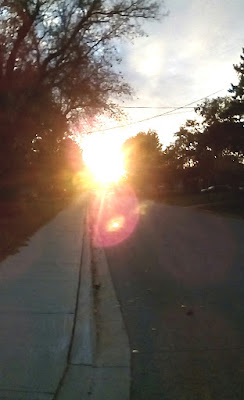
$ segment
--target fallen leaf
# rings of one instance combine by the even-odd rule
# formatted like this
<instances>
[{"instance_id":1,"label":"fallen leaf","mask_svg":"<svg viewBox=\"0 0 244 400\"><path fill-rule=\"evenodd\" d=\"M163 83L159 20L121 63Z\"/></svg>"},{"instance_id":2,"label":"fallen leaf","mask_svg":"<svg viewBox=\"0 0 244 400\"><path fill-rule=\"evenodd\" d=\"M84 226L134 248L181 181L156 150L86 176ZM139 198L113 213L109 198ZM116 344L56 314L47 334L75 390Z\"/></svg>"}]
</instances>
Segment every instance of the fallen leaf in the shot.
<instances>
[{"instance_id":1,"label":"fallen leaf","mask_svg":"<svg viewBox=\"0 0 244 400\"><path fill-rule=\"evenodd\" d=\"M100 289L101 285L100 283L96 283L95 282L94 287L96 290Z\"/></svg>"}]
</instances>

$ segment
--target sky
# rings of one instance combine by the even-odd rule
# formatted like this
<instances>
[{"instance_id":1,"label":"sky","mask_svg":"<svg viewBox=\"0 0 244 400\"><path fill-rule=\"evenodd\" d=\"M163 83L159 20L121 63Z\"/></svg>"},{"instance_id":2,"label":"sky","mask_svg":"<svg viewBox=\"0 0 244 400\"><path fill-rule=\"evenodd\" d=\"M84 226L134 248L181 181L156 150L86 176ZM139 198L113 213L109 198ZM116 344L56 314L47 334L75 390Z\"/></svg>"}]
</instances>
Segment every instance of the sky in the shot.
<instances>
[{"instance_id":1,"label":"sky","mask_svg":"<svg viewBox=\"0 0 244 400\"><path fill-rule=\"evenodd\" d=\"M120 105L124 107L180 107L191 103L213 93L219 92L209 98L226 95L232 83L237 83L237 78L232 64L240 64L240 55L244 46L244 0L165 0L165 11L169 10L169 15L165 17L159 22L146 21L144 28L149 37L136 38L133 43L125 42L120 45L119 51L123 60L120 68L126 80L134 90L133 96L129 99L120 99ZM111 133L125 137L136 135L139 131L156 130L163 145L167 145L174 141L173 135L186 120L195 118L197 114L190 108L177 110L171 114L112 131ZM162 108L136 109L125 109L130 123L170 111ZM196 106L197 102L191 105ZM115 126L116 122L110 125Z\"/></svg>"}]
</instances>

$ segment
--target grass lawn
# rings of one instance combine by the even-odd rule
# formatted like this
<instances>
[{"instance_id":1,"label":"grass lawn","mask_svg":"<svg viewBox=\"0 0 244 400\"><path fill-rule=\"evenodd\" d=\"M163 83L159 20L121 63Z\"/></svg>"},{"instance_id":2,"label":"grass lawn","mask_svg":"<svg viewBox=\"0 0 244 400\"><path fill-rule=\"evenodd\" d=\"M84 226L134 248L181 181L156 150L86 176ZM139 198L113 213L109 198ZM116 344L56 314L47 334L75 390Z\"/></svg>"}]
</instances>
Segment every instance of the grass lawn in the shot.
<instances>
[{"instance_id":1,"label":"grass lawn","mask_svg":"<svg viewBox=\"0 0 244 400\"><path fill-rule=\"evenodd\" d=\"M15 253L21 245L25 243L29 237L43 225L49 221L70 203L73 197L64 196L62 197L55 197L53 196L48 198L34 198L24 199L19 198L13 199L0 198L0 262L9 255Z\"/></svg>"}]
</instances>

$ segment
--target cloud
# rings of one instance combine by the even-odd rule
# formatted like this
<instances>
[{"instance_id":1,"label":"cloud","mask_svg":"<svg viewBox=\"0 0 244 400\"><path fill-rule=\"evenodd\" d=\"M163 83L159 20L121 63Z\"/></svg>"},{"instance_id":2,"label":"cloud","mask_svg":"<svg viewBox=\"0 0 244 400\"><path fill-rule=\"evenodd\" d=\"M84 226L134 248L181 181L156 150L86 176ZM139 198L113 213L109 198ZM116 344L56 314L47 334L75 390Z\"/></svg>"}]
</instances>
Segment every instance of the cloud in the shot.
<instances>
[{"instance_id":1,"label":"cloud","mask_svg":"<svg viewBox=\"0 0 244 400\"><path fill-rule=\"evenodd\" d=\"M244 41L244 13L243 0L193 0L167 0L165 5L170 11L170 15L162 19L160 23L145 22L144 27L150 36L139 38L132 45L128 43L120 45L120 51L123 61L120 67L126 79L135 90L135 95L128 103L132 105L169 105L176 106L185 104L198 99L220 89L229 89L231 82L236 81L236 76L232 63L239 63L239 58ZM172 139L172 133L179 121L184 121L184 114L173 117L162 118L160 122L151 120L151 126L157 125L160 134ZM158 113L158 110L148 111L143 110L139 112L133 112L132 119L146 117Z\"/></svg>"}]
</instances>

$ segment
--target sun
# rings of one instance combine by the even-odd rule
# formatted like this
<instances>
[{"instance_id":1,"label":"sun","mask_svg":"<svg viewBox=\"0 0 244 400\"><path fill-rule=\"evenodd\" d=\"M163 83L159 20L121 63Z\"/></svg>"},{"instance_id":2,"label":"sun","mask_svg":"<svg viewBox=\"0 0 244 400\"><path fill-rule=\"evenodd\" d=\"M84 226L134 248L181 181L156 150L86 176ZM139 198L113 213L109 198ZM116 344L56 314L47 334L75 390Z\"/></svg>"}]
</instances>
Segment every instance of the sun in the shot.
<instances>
[{"instance_id":1,"label":"sun","mask_svg":"<svg viewBox=\"0 0 244 400\"><path fill-rule=\"evenodd\" d=\"M91 135L85 138L82 145L83 151L83 159L86 165L92 174L94 179L97 183L106 185L106 184L118 182L125 173L124 166L124 161L123 154L121 150L121 144L116 140L111 138L111 136L107 137L101 134L99 135Z\"/></svg>"}]
</instances>

